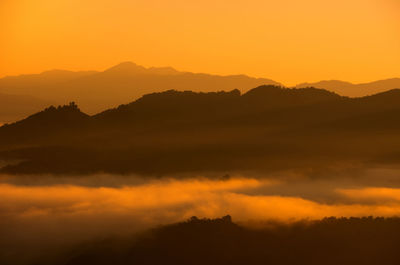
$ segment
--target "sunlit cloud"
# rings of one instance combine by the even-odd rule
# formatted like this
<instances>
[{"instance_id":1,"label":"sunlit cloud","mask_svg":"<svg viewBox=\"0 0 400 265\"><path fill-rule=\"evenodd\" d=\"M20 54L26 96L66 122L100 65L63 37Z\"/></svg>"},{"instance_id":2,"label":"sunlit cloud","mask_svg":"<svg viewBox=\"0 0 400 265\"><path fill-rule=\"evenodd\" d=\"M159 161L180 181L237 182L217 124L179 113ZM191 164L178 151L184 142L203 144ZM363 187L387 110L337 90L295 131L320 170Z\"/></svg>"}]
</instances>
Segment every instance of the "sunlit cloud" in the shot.
<instances>
[{"instance_id":1,"label":"sunlit cloud","mask_svg":"<svg viewBox=\"0 0 400 265\"><path fill-rule=\"evenodd\" d=\"M386 202L390 202L400 204L400 189L394 188L387 188L371 187L366 188L354 189L338 189L337 192L355 201L366 202L366 201L378 203Z\"/></svg>"},{"instance_id":2,"label":"sunlit cloud","mask_svg":"<svg viewBox=\"0 0 400 265\"><path fill-rule=\"evenodd\" d=\"M29 249L22 258L29 260L45 249L60 249L88 240L116 235L129 235L160 225L182 221L194 216L212 218L230 214L235 222L250 225L270 220L288 223L306 219L313 220L331 216L341 217L360 216L400 216L400 189L367 187L355 189L341 188L333 188L329 204L318 200L313 200L312 196L307 198L297 193L278 194L281 189L294 183L250 178L235 178L224 180L213 180L202 178L186 180L152 180L121 187L98 187L70 185L30 186L20 186L9 184L0 184L0 228L2 236L0 243L10 249ZM325 189L330 186L311 182L312 190L317 189L319 185ZM37 244L38 237L41 243Z\"/></svg>"},{"instance_id":3,"label":"sunlit cloud","mask_svg":"<svg viewBox=\"0 0 400 265\"><path fill-rule=\"evenodd\" d=\"M0 191L3 203L0 209L1 216L24 219L44 217L51 218L61 216L70 218L102 216L107 215L123 218L133 218L137 221L157 220L148 223L153 224L165 218L164 222L173 222L183 220L193 215L208 217L215 217L230 213L236 220L243 221L250 219L274 219L283 221L305 219L316 219L328 216L359 216L372 215L387 216L400 214L400 190L387 188L338 189L334 191L340 196L347 198L347 201L342 199L336 203L327 204L296 196L285 196L264 194L260 195L252 190L276 186L277 182L253 179L235 179L214 181L205 179L152 181L148 183L120 188L100 187L95 188L75 186L28 187L5 184L0 185Z\"/></svg>"}]
</instances>

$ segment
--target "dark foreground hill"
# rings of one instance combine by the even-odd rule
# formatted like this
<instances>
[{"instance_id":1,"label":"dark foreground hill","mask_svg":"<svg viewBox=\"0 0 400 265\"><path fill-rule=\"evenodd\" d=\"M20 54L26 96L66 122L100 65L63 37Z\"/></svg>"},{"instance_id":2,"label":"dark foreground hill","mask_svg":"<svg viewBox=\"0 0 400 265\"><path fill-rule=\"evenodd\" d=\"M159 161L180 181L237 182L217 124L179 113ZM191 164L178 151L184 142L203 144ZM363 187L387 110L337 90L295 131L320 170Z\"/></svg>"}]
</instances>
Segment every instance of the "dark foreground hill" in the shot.
<instances>
[{"instance_id":1,"label":"dark foreground hill","mask_svg":"<svg viewBox=\"0 0 400 265\"><path fill-rule=\"evenodd\" d=\"M117 265L123 264L173 265L194 265L207 264L211 265L238 264L317 265L336 265L375 264L396 265L400 262L400 255L398 248L400 233L400 218L326 218L320 221L306 222L301 222L289 225L278 224L265 228L255 229L243 227L232 222L230 216L219 219L199 219L194 217L189 221L158 228L135 238L113 238L96 242L88 242L71 251L65 251L56 262L43 264L90 265L112 264Z\"/></svg>"},{"instance_id":2,"label":"dark foreground hill","mask_svg":"<svg viewBox=\"0 0 400 265\"><path fill-rule=\"evenodd\" d=\"M205 93L169 91L146 95L132 103L91 116L82 113L75 104L57 108L51 107L24 120L0 128L0 159L14 162L0 170L7 173L85 173L104 172L161 175L190 172L219 171L264 171L307 168L313 170L337 165L374 164L397 164L400 160L400 90L393 90L367 97L354 99L342 97L329 91L314 88L288 89L272 86L261 86L243 94L238 91Z\"/></svg>"}]
</instances>

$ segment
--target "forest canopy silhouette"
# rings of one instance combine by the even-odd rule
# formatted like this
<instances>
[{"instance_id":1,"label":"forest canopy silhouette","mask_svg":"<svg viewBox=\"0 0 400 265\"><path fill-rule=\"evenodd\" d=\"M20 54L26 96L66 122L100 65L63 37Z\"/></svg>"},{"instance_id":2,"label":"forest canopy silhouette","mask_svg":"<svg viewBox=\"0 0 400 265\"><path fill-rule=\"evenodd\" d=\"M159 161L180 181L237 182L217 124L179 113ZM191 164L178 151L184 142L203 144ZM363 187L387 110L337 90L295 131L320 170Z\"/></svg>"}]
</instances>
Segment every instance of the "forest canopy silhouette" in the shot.
<instances>
[{"instance_id":1,"label":"forest canopy silhouette","mask_svg":"<svg viewBox=\"0 0 400 265\"><path fill-rule=\"evenodd\" d=\"M42 255L34 264L66 264L70 265L105 264L269 264L345 264L397 264L400 257L397 249L398 239L400 235L400 218L375 218L371 217L357 218L337 218L333 217L311 222L304 221L291 224L270 223L256 229L234 223L229 215L215 219L200 219L194 216L187 221L160 227L139 234L135 236L125 236L111 237L95 241L88 241L82 244L67 249L55 251L56 255Z\"/></svg>"},{"instance_id":2,"label":"forest canopy silhouette","mask_svg":"<svg viewBox=\"0 0 400 265\"><path fill-rule=\"evenodd\" d=\"M399 160L398 148L400 144L397 136L400 129L400 90L393 90L362 98L346 98L325 90L312 88L290 89L273 86L261 86L242 94L238 91L200 93L188 91L181 92L173 90L146 95L131 103L90 116L82 112L75 103L61 107L50 107L25 119L0 128L0 159L11 162L0 170L4 173L15 174L88 174L101 172L123 174L155 175L159 176L192 172L234 172L243 171L268 172L292 169L300 170L307 169L319 170L341 165L345 167L356 167L368 163L368 166L395 165Z\"/></svg>"},{"instance_id":3,"label":"forest canopy silhouette","mask_svg":"<svg viewBox=\"0 0 400 265\"><path fill-rule=\"evenodd\" d=\"M91 244L89 248L75 252L75 256L66 257L66 264L76 265L85 264L178 264L305 264L379 264L397 264L400 257L397 248L398 239L400 235L400 218L338 218L332 217L313 222L300 222L290 225L272 224L272 228L253 229L234 224L229 215L216 219L200 219L194 216L188 221L155 229L134 241L113 239Z\"/></svg>"}]
</instances>

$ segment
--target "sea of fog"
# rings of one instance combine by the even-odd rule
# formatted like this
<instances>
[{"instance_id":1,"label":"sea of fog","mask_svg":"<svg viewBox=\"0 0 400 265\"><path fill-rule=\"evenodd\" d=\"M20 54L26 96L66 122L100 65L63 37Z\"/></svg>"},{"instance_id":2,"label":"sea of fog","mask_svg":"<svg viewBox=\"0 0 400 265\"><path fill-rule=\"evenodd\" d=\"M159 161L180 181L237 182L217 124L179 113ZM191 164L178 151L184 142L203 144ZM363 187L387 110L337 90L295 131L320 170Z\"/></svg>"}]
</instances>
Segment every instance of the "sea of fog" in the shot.
<instances>
[{"instance_id":1,"label":"sea of fog","mask_svg":"<svg viewBox=\"0 0 400 265\"><path fill-rule=\"evenodd\" d=\"M42 251L54 248L58 249L81 242L117 235L130 235L159 225L183 221L193 216L213 218L231 214L233 221L245 224L273 220L287 223L305 219L309 220L318 219L328 216L400 216L400 170L379 168L356 172L329 173L320 178L294 172L282 172L272 175L242 174L222 175L214 174L158 178L152 178L141 176L121 176L102 174L86 176L16 176L0 175L0 241L1 255L11 255L20 256L21 264L28 259L32 259Z\"/></svg>"}]
</instances>

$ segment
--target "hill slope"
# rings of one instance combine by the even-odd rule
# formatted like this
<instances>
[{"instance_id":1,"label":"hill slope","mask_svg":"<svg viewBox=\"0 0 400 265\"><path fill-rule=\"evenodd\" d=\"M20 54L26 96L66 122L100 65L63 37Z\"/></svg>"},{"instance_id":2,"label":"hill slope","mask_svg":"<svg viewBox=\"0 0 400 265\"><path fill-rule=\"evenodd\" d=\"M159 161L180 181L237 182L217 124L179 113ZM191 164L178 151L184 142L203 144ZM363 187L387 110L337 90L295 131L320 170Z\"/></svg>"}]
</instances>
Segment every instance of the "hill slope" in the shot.
<instances>
[{"instance_id":1,"label":"hill slope","mask_svg":"<svg viewBox=\"0 0 400 265\"><path fill-rule=\"evenodd\" d=\"M77 248L70 256L61 257L68 261L62 263L67 265L114 264L214 264L279 264L283 265L292 264L302 265L339 264L349 265L358 264L375 264L383 262L385 264L396 264L400 256L396 248L397 237L400 233L400 222L398 218L340 218L327 218L320 221L301 223L290 225L277 225L273 228L253 229L238 225L230 221L230 215L219 219L199 219L195 217L186 222L162 227L153 230L136 239L132 238L126 239L113 238L97 242L91 242L91 246Z\"/></svg>"},{"instance_id":2,"label":"hill slope","mask_svg":"<svg viewBox=\"0 0 400 265\"><path fill-rule=\"evenodd\" d=\"M84 114L74 105L48 109L19 122L0 128L0 158L7 160L24 160L19 164L6 166L1 171L9 173L89 173L98 172L131 173L158 175L178 174L188 172L216 171L220 172L255 171L259 172L281 170L325 169L337 164L354 164L395 163L400 162L400 141L398 135L400 131L400 90L394 90L363 98L346 98L325 90L311 88L303 89L287 89L271 86L261 86L243 94L238 91L205 93L170 91L146 95L132 103L91 116Z\"/></svg>"}]
</instances>

